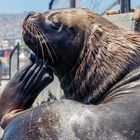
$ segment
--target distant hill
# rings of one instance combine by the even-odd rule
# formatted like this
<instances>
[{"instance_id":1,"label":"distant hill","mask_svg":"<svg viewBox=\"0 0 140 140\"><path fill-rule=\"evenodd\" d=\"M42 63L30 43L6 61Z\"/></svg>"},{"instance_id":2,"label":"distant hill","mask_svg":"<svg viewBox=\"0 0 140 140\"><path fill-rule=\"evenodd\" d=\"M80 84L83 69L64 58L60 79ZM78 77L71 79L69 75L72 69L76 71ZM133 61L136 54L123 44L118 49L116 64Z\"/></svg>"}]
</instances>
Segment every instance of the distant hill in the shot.
<instances>
[{"instance_id":1,"label":"distant hill","mask_svg":"<svg viewBox=\"0 0 140 140\"><path fill-rule=\"evenodd\" d=\"M21 37L22 26L23 20L25 16L25 14L0 14L0 38L16 38Z\"/></svg>"}]
</instances>

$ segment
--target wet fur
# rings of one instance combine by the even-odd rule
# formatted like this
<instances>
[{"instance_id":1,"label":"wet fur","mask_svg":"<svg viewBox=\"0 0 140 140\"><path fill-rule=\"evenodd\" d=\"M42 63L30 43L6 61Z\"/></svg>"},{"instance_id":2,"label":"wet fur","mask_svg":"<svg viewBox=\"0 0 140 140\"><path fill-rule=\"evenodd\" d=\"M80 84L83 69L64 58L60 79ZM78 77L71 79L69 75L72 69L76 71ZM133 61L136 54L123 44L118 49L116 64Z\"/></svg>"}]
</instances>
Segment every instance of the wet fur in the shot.
<instances>
[{"instance_id":1,"label":"wet fur","mask_svg":"<svg viewBox=\"0 0 140 140\"><path fill-rule=\"evenodd\" d=\"M73 88L75 91L77 100L81 100L82 101L86 96L86 100L84 100L84 103L91 103L96 104L101 103L101 102L108 93L109 88L110 89L119 81L133 69L139 65L140 63L139 59L140 51L140 43L139 34L129 33L124 35L122 31L121 30L118 36L118 34L114 34L119 31L116 31L107 32L104 28L100 26L96 26L91 29L89 35L88 33L87 38L85 38L86 42L81 52L79 57L78 64L74 67L75 71L75 74L73 74L73 78L71 82L67 85L66 86L64 81L63 84L64 82L63 88L68 89L71 91ZM75 89L72 87L76 87Z\"/></svg>"},{"instance_id":2,"label":"wet fur","mask_svg":"<svg viewBox=\"0 0 140 140\"><path fill-rule=\"evenodd\" d=\"M140 35L138 33L128 32L124 30L119 28L101 16L90 10L86 9L61 9L63 10L54 11L54 13L49 15L48 19L55 18L52 20L58 19L65 26L67 26L76 31L75 36L75 41L73 45L80 44L80 49L77 55L77 59L69 58L71 63L74 65L70 68L67 68L66 62L61 62L64 63L62 67L66 67L67 71L60 70L62 69L56 70L61 66L60 62L59 64L52 68L59 79L62 87L64 91L66 98L78 101L87 104L98 104L102 102L109 93L109 91L113 86L127 75L132 70L139 65L140 45L140 38L139 40ZM67 40L70 41L69 37ZM73 56L73 54L70 55Z\"/></svg>"}]
</instances>

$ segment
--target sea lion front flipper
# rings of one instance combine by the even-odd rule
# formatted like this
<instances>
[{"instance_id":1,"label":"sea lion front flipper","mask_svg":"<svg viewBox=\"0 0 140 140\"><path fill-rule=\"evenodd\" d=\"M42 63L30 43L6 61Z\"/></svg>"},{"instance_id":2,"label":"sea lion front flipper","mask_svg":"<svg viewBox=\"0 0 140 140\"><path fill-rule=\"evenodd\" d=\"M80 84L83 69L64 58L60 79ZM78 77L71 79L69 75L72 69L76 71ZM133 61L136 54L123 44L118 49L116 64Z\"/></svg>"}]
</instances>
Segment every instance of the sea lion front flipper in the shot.
<instances>
[{"instance_id":1,"label":"sea lion front flipper","mask_svg":"<svg viewBox=\"0 0 140 140\"><path fill-rule=\"evenodd\" d=\"M35 99L42 89L44 89L47 85L53 81L53 73L51 69L49 67L48 69L47 63L45 63L41 61L35 57L31 57L31 58L14 76L9 82L2 93L0 99L0 110L1 110L0 114L0 118L2 127L5 127L7 124L15 115L16 114L23 110L30 108Z\"/></svg>"}]
</instances>

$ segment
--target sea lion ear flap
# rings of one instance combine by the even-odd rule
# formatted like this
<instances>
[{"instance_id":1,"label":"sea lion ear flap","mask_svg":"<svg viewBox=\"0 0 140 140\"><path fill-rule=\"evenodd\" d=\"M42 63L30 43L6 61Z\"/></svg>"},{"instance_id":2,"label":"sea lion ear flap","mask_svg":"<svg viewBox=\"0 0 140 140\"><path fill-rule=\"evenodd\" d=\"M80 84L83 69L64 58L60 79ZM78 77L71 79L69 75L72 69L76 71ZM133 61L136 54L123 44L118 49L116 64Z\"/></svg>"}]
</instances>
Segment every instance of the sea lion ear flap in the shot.
<instances>
[{"instance_id":1,"label":"sea lion ear flap","mask_svg":"<svg viewBox=\"0 0 140 140\"><path fill-rule=\"evenodd\" d=\"M103 34L103 29L101 25L99 24L93 24L92 28L91 29L91 35L97 39L95 40L100 40Z\"/></svg>"},{"instance_id":2,"label":"sea lion ear flap","mask_svg":"<svg viewBox=\"0 0 140 140\"><path fill-rule=\"evenodd\" d=\"M96 51L101 45L101 41L103 34L103 29L101 25L99 24L93 24L89 29L87 37L88 38L87 41L88 44L86 45L89 46L90 49Z\"/></svg>"}]
</instances>

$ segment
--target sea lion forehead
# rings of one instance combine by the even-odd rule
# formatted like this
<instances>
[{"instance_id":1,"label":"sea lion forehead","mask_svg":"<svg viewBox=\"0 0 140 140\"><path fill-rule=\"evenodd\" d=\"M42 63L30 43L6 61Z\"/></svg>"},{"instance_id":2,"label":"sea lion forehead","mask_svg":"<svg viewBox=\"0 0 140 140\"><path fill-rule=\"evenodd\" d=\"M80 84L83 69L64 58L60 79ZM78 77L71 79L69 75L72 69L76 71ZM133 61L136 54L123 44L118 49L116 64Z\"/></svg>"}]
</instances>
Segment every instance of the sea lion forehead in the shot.
<instances>
[{"instance_id":1,"label":"sea lion forehead","mask_svg":"<svg viewBox=\"0 0 140 140\"><path fill-rule=\"evenodd\" d=\"M87 25L88 25L89 22L88 13L90 10L86 9L74 8L70 8L72 9L63 9L49 10L49 11L45 13L45 18L53 21L58 21L65 25L70 26L83 26L83 27Z\"/></svg>"},{"instance_id":2,"label":"sea lion forehead","mask_svg":"<svg viewBox=\"0 0 140 140\"><path fill-rule=\"evenodd\" d=\"M45 18L51 19L52 17L52 19L60 22L65 25L74 27L79 27L81 29L85 29L91 27L91 25L96 24L104 25L104 29L105 28L112 30L120 30L118 29L120 28L115 25L111 23L111 22L104 18L103 17L92 10L84 8L69 8L65 9L60 9L50 10L47 12L46 13Z\"/></svg>"}]
</instances>

